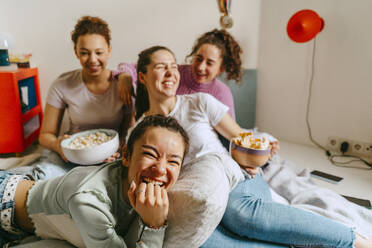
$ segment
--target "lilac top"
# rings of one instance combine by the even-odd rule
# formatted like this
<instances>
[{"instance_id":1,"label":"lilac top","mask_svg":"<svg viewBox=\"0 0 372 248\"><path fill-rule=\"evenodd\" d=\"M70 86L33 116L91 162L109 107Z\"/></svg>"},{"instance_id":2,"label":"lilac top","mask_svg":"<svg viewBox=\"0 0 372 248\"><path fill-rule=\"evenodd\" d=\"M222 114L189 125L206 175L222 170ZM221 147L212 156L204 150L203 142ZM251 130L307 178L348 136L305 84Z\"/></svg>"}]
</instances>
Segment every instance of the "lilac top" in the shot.
<instances>
[{"instance_id":1,"label":"lilac top","mask_svg":"<svg viewBox=\"0 0 372 248\"><path fill-rule=\"evenodd\" d=\"M181 95L202 92L207 93L213 96L217 99L224 104L229 107L228 113L235 121L234 102L233 97L230 88L223 82L216 78L210 82L206 83L197 83L192 74L192 69L191 65L179 65L178 69L180 73L180 83L179 87L177 91L177 95ZM135 90L137 83L137 72L135 64L121 63L118 66L117 70L113 72L114 76L124 72L130 74L133 80L133 86Z\"/></svg>"},{"instance_id":2,"label":"lilac top","mask_svg":"<svg viewBox=\"0 0 372 248\"><path fill-rule=\"evenodd\" d=\"M48 104L58 109L66 109L69 117L69 129L68 133L72 134L81 131L98 128L107 128L119 130L124 114L128 109L123 107L123 103L118 96L117 87L117 83L114 81L110 81L110 86L104 94L95 94L89 91L83 81L82 72L81 68L68 72L64 73L56 79L49 89L46 101Z\"/></svg>"}]
</instances>

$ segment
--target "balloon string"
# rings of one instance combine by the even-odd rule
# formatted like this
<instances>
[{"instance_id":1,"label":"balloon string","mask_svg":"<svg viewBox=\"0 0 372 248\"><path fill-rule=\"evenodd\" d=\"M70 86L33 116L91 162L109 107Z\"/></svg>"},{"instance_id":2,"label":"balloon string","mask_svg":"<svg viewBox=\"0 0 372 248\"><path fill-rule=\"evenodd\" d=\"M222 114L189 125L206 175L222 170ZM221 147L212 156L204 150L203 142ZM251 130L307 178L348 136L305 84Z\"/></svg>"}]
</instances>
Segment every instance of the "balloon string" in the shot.
<instances>
[{"instance_id":1,"label":"balloon string","mask_svg":"<svg viewBox=\"0 0 372 248\"><path fill-rule=\"evenodd\" d=\"M230 14L231 6L231 4L232 0L224 0L225 7L226 13L228 16Z\"/></svg>"}]
</instances>

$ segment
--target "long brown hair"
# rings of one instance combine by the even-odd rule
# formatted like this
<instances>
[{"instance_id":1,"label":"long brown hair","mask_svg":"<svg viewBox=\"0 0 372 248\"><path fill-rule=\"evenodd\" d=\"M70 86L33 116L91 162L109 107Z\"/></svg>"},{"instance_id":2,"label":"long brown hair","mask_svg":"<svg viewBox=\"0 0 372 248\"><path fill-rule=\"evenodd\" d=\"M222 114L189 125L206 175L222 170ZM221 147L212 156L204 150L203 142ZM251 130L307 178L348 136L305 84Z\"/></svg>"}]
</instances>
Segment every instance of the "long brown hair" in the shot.
<instances>
[{"instance_id":1,"label":"long brown hair","mask_svg":"<svg viewBox=\"0 0 372 248\"><path fill-rule=\"evenodd\" d=\"M149 99L148 92L145 85L139 81L139 73L146 74L147 72L147 67L151 62L151 55L160 50L165 50L169 52L174 55L174 54L169 48L162 46L153 46L140 52L138 56L137 67L137 79L138 81L136 93L136 99L135 103L136 111L136 120L140 118L142 114L149 110L150 105L149 104Z\"/></svg>"}]
</instances>

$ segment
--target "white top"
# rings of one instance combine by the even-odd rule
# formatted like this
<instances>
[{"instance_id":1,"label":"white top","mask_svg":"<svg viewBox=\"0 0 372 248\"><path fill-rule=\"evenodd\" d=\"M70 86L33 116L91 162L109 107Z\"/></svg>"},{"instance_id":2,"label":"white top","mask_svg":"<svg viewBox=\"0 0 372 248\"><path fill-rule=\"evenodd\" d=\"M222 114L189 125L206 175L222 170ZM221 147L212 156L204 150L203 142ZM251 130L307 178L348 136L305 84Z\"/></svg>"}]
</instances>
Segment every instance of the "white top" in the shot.
<instances>
[{"instance_id":1,"label":"white top","mask_svg":"<svg viewBox=\"0 0 372 248\"><path fill-rule=\"evenodd\" d=\"M231 188L235 187L238 182L244 179L244 177L239 165L234 161L220 141L214 127L220 122L222 118L228 111L228 107L209 94L205 93L194 93L196 94L182 95L177 95L177 101L175 106L168 116L174 117L189 135L190 143L189 152L185 155L184 162L184 167L193 162L204 155L209 154L216 154L220 157L224 164L225 171L230 182ZM136 124L142 120L144 116L142 116L137 122ZM128 131L128 135L129 135L132 129Z\"/></svg>"},{"instance_id":2,"label":"white top","mask_svg":"<svg viewBox=\"0 0 372 248\"><path fill-rule=\"evenodd\" d=\"M76 70L64 73L57 78L49 89L46 102L52 106L59 109L67 109L69 120L69 133L74 133L85 130L99 128L105 128L119 130L119 127L124 115L124 106L117 93L117 83L111 80L109 89L103 94L95 94L89 91L83 81L81 69Z\"/></svg>"},{"instance_id":3,"label":"white top","mask_svg":"<svg viewBox=\"0 0 372 248\"><path fill-rule=\"evenodd\" d=\"M186 164L190 162L194 159L198 158L208 153L213 153L228 154L227 150L222 145L214 128L221 120L223 116L227 113L228 107L217 100L217 99L210 95L205 93L198 93L194 94L178 96L175 108L168 115L176 118L188 134L190 138L190 148L188 153L185 157L184 163Z\"/></svg>"}]
</instances>

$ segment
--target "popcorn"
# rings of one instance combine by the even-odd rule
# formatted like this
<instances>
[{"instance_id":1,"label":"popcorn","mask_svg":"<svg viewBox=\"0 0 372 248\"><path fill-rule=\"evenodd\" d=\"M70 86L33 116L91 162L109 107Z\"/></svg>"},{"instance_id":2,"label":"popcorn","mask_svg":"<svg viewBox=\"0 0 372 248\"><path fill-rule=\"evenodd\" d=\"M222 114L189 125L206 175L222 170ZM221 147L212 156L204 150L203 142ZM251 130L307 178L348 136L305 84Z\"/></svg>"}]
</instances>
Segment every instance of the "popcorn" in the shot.
<instances>
[{"instance_id":1,"label":"popcorn","mask_svg":"<svg viewBox=\"0 0 372 248\"><path fill-rule=\"evenodd\" d=\"M103 132L94 132L96 133L91 133L83 136L79 136L75 138L68 144L67 148L74 149L82 149L102 144L114 138L114 136L110 136Z\"/></svg>"},{"instance_id":2,"label":"popcorn","mask_svg":"<svg viewBox=\"0 0 372 248\"><path fill-rule=\"evenodd\" d=\"M270 145L270 143L268 139L264 137L258 137L252 134L254 133L250 132L241 132L243 133L239 133L239 137L236 137L232 139L232 143L233 141L236 145L241 146L247 148L262 150L266 150L269 149Z\"/></svg>"}]
</instances>

